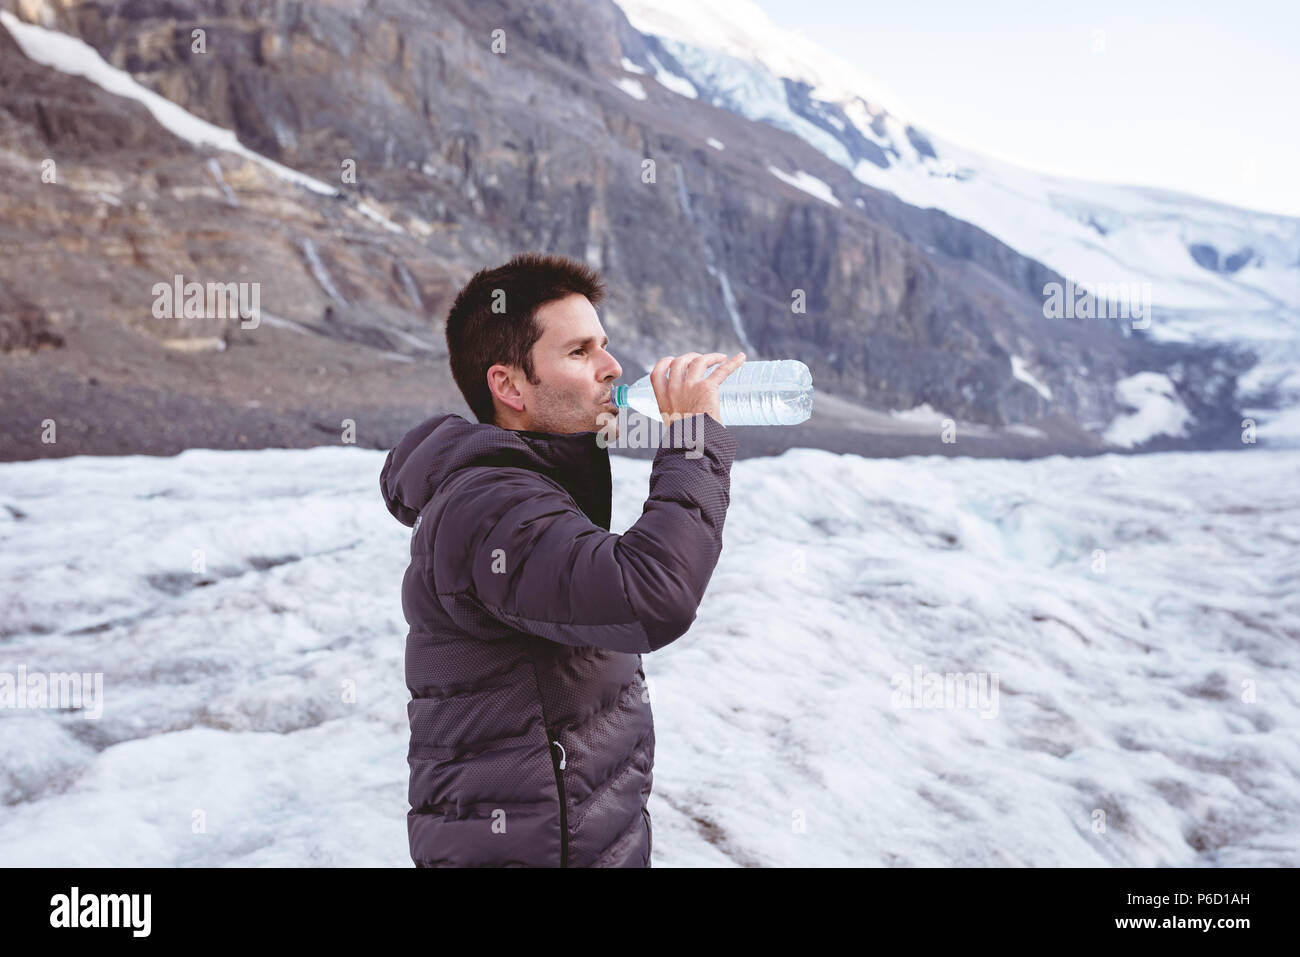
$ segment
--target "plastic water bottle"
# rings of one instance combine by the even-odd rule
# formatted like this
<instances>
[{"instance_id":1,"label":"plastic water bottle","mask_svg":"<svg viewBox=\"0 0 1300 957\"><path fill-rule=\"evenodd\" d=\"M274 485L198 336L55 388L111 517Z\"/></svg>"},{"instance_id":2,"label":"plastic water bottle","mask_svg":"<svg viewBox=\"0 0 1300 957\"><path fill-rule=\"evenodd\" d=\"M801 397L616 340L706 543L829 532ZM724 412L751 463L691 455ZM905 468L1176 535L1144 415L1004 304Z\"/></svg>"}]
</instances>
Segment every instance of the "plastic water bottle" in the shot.
<instances>
[{"instance_id":1,"label":"plastic water bottle","mask_svg":"<svg viewBox=\"0 0 1300 957\"><path fill-rule=\"evenodd\" d=\"M726 427L746 425L794 425L807 420L812 414L813 394L811 372L802 361L788 360L747 361L723 380L719 390L721 422ZM650 378L648 374L630 385L618 385L613 388L612 401L621 409L630 408L642 414L663 421ZM706 375L716 369L720 362L708 367Z\"/></svg>"}]
</instances>

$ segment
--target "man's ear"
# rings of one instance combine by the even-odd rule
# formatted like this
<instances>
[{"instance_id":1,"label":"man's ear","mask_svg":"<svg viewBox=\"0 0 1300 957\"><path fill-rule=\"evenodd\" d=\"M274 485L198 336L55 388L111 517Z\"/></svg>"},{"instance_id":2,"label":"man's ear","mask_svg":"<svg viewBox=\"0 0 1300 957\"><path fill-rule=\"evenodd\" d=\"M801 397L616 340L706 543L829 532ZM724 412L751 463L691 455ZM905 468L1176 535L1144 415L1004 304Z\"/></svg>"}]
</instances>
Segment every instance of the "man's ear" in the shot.
<instances>
[{"instance_id":1,"label":"man's ear","mask_svg":"<svg viewBox=\"0 0 1300 957\"><path fill-rule=\"evenodd\" d=\"M495 399L516 412L524 412L524 397L515 384L516 376L523 376L522 370L516 370L501 364L497 364L490 367L487 373L487 377L490 390Z\"/></svg>"}]
</instances>

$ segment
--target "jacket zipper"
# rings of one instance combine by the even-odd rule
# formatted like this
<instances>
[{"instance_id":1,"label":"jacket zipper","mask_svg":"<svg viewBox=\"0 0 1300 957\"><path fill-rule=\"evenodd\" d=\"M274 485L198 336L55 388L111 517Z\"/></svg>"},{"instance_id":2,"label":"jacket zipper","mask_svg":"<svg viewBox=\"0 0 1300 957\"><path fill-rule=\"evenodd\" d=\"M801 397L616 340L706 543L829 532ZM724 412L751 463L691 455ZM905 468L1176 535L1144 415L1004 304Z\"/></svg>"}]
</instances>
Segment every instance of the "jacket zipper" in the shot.
<instances>
[{"instance_id":1,"label":"jacket zipper","mask_svg":"<svg viewBox=\"0 0 1300 957\"><path fill-rule=\"evenodd\" d=\"M553 764L556 777L560 806L561 848L561 868L567 867L567 846L568 842L567 825L567 803L564 782L563 771L566 765L566 754L556 735L555 739L550 740ZM559 754L557 758L555 748L559 748Z\"/></svg>"}]
</instances>

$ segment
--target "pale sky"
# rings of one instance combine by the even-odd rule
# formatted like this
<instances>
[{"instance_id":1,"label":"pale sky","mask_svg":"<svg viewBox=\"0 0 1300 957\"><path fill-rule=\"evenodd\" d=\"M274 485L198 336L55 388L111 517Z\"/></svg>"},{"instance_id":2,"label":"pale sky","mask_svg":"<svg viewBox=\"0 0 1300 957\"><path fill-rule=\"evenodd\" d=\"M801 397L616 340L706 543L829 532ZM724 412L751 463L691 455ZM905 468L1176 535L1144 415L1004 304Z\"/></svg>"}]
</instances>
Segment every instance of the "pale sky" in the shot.
<instances>
[{"instance_id":1,"label":"pale sky","mask_svg":"<svg viewBox=\"0 0 1300 957\"><path fill-rule=\"evenodd\" d=\"M1230 3L1197 0L1090 0L1074 4L1042 0L907 0L755 0L776 25L802 34L854 64L903 99L907 119L961 145L1046 172L1086 179L1165 187L1254 209L1300 216L1300 1L1236 0Z\"/></svg>"}]
</instances>

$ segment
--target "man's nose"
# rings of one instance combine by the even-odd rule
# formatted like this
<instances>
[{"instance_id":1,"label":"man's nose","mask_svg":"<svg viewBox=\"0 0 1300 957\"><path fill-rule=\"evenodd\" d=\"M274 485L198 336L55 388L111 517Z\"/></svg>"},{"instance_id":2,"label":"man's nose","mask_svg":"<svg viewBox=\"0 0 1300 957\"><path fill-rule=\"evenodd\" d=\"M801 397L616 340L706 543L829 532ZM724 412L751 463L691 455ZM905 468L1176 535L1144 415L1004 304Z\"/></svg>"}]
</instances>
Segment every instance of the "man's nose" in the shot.
<instances>
[{"instance_id":1,"label":"man's nose","mask_svg":"<svg viewBox=\"0 0 1300 957\"><path fill-rule=\"evenodd\" d=\"M610 365L606 370L606 377L611 378L617 378L621 376L623 371L619 363L610 355L609 357Z\"/></svg>"}]
</instances>

